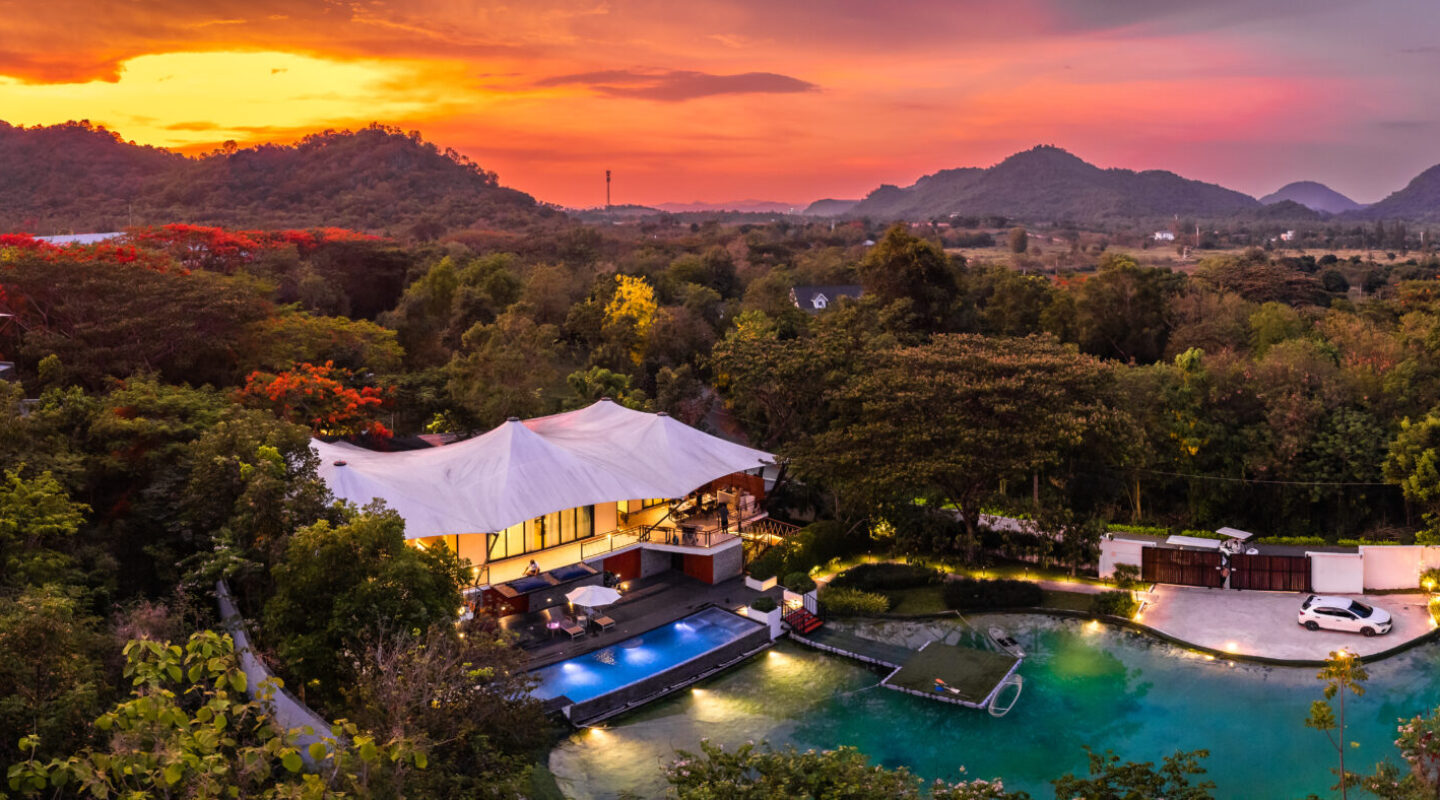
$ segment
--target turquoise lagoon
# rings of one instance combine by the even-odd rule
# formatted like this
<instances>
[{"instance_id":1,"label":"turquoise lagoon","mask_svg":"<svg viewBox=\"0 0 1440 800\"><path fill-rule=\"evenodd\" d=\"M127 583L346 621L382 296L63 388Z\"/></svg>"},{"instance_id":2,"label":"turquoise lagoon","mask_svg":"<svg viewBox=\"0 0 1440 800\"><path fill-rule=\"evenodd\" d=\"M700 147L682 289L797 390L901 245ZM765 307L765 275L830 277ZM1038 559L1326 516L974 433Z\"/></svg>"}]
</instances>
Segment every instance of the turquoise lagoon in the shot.
<instances>
[{"instance_id":1,"label":"turquoise lagoon","mask_svg":"<svg viewBox=\"0 0 1440 800\"><path fill-rule=\"evenodd\" d=\"M629 715L609 721L601 732L580 731L551 752L550 765L566 794L578 800L614 798L624 793L657 798L666 792L660 769L676 749L696 750L702 737L730 746L754 740L814 749L853 745L881 765L907 767L925 779L1002 778L1007 788L1028 790L1038 800L1053 797L1048 779L1087 768L1083 745L1116 751L1125 760L1156 761L1177 750L1210 749L1206 763L1220 798L1302 798L1311 793L1330 798L1332 753L1324 735L1303 725L1310 703L1322 694L1313 668L1278 668L1211 660L1130 631L1037 615L972 616L970 629L958 621L866 623L851 628L862 635L916 646L931 637L964 642L994 623L1017 637L1029 655L1021 669L1026 688L1014 710L1003 719L878 688L878 674L845 660L786 642L721 676ZM1371 676L1366 695L1347 704L1348 739L1361 743L1346 756L1352 770L1394 756L1396 720L1440 705L1440 646L1428 645L1368 667Z\"/></svg>"}]
</instances>

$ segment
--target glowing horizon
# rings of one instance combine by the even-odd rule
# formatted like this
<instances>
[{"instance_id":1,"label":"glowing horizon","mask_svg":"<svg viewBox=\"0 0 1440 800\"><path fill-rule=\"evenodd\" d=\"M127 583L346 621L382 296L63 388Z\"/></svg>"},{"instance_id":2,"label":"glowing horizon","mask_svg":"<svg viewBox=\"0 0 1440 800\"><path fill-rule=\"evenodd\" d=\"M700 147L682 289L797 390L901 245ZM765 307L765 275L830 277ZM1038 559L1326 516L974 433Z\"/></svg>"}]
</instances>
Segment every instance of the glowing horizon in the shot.
<instances>
[{"instance_id":1,"label":"glowing horizon","mask_svg":"<svg viewBox=\"0 0 1440 800\"><path fill-rule=\"evenodd\" d=\"M1169 170L1259 196L1294 180L1317 180L1363 203L1379 199L1440 159L1440 88L1427 78L1440 63L1440 13L1316 0L1301 7L1283 0L1217 0L1204 7L1126 0L1095 4L1063 0L901 0L882 9L860 0L782 5L736 0L673 8L628 0L546 0L520 7L447 0L334 4L324 0L119 4L56 0L13 9L10 40L0 52L0 119L27 127L88 118L136 142L196 153L224 143L289 142L317 129L362 127L374 121L417 130L442 147L452 147L539 199L578 207L604 202L604 169L615 171L615 203L765 200L802 204L824 197L859 198L884 182L903 185L943 168L989 165L1038 143L1055 144L1098 166Z\"/></svg>"}]
</instances>

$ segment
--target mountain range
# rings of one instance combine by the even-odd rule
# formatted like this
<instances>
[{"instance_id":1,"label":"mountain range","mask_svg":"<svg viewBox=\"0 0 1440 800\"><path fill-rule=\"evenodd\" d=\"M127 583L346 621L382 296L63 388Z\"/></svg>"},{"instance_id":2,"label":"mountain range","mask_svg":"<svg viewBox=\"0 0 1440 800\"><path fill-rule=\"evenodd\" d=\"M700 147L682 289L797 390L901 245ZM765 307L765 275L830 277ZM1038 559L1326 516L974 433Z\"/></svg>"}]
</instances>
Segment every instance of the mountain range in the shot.
<instances>
[{"instance_id":1,"label":"mountain range","mask_svg":"<svg viewBox=\"0 0 1440 800\"><path fill-rule=\"evenodd\" d=\"M558 214L528 195L499 185L497 177L452 150L442 150L412 134L377 124L357 131L315 133L292 145L231 146L197 158L124 141L118 134L83 122L27 129L0 122L0 230L40 234L117 230L124 227L177 222L245 228L342 227L381 233L406 233L427 236L478 223L507 227L523 226Z\"/></svg>"},{"instance_id":2,"label":"mountain range","mask_svg":"<svg viewBox=\"0 0 1440 800\"><path fill-rule=\"evenodd\" d=\"M290 145L229 146L195 158L123 140L118 134L83 122L26 129L0 122L0 230L44 234L114 230L131 226L180 222L245 228L336 227L427 238L466 227L522 228L560 217L560 210L500 184L497 176L452 150L439 148L415 134L376 124L357 131L316 133ZM1003 217L1018 221L1079 222L1235 217L1274 222L1324 219L1398 219L1440 223L1440 166L1433 167L1378 203L1364 207L1317 182L1297 181L1259 200L1242 193L1161 170L1101 169L1055 146L1039 146L1013 155L993 166L948 169L924 176L908 187L882 185L860 200L819 199L800 212L812 216L914 220L946 216ZM658 208L673 213L704 212L797 213L790 203L746 200L721 203L666 203ZM651 213L653 209L634 207L635 215Z\"/></svg>"},{"instance_id":3,"label":"mountain range","mask_svg":"<svg viewBox=\"0 0 1440 800\"><path fill-rule=\"evenodd\" d=\"M1139 172L1123 169L1101 169L1055 146L1040 146L1015 154L992 167L949 169L925 176L909 187L886 185L877 188L850 210L847 215L887 219L907 219L951 215L998 215L1020 220L1084 220L1129 219L1181 215L1211 217L1233 216L1257 210L1261 203L1249 196L1220 186L1187 179L1170 172L1154 170Z\"/></svg>"}]
</instances>

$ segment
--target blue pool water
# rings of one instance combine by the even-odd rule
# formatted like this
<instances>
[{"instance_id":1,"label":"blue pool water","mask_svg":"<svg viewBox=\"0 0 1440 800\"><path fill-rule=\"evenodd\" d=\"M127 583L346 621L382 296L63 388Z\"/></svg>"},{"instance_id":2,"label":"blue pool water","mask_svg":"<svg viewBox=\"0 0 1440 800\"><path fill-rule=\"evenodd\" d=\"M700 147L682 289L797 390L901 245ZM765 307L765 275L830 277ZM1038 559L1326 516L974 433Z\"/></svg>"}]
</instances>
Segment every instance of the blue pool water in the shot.
<instances>
[{"instance_id":1,"label":"blue pool water","mask_svg":"<svg viewBox=\"0 0 1440 800\"><path fill-rule=\"evenodd\" d=\"M719 608L709 608L670 624L656 628L612 646L533 671L542 683L531 694L543 701L563 695L578 703L613 691L723 646L756 629L758 623Z\"/></svg>"}]
</instances>

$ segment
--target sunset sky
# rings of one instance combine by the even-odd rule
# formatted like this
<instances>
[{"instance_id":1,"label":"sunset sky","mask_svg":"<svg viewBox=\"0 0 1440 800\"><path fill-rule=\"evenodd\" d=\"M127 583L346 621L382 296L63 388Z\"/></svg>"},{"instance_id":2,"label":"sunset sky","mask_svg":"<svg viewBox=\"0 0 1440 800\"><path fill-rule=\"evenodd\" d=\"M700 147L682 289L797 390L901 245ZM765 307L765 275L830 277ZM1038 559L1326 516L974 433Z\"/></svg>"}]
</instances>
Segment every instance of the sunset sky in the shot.
<instances>
[{"instance_id":1,"label":"sunset sky","mask_svg":"<svg viewBox=\"0 0 1440 800\"><path fill-rule=\"evenodd\" d=\"M0 119L30 126L86 118L141 143L205 152L221 142L289 141L310 131L386 122L464 152L510 185L549 201L582 207L604 202L603 169L615 170L615 202L763 199L802 203L822 197L860 197L882 182L904 185L944 167L986 165L1038 143L1057 144L1100 166L1167 169L1257 195L1302 178L1322 181L1364 203L1379 199L1440 159L1440 8L1429 2L1356 3L1350 0L901 0L725 0L683 3L654 0L529 0L509 5L460 0L105 0L0 0Z\"/></svg>"}]
</instances>

